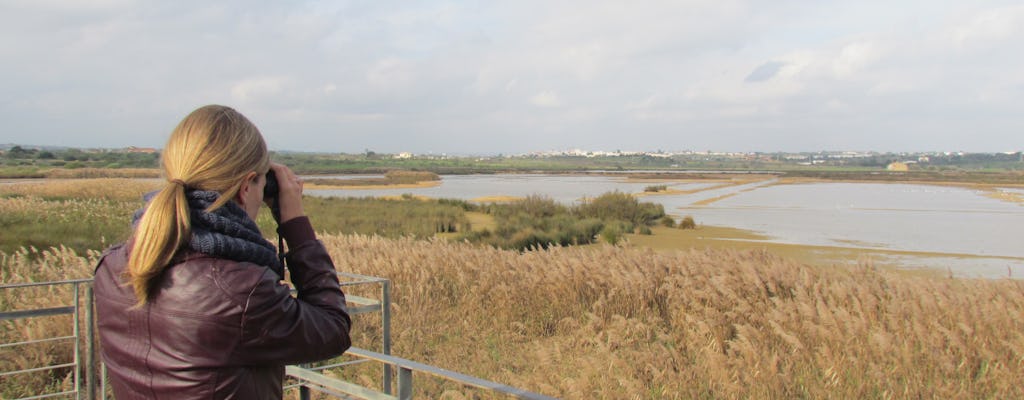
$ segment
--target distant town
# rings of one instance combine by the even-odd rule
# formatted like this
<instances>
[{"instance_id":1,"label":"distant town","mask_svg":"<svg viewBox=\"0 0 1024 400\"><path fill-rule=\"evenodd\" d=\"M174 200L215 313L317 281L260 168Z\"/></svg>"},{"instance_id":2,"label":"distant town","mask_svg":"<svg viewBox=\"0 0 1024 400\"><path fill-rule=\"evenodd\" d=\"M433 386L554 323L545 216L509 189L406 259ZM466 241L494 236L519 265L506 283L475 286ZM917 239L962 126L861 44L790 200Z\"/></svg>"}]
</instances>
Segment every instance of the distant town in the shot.
<instances>
[{"instance_id":1,"label":"distant town","mask_svg":"<svg viewBox=\"0 0 1024 400\"><path fill-rule=\"evenodd\" d=\"M822 167L864 169L884 169L892 171L941 170L955 167L976 170L1024 170L1024 152L975 153L958 151L936 152L821 151L815 152L731 152L709 151L638 151L573 149L567 150L539 151L509 155L455 155L430 153L422 154L410 152L384 153L367 149L359 153L318 153L283 151L276 152L278 158L308 167L311 172L328 172L390 168L416 168L457 172L540 169L560 170L583 169L649 169L654 168L677 169L719 168L726 169L778 169ZM4 167L29 168L61 167L66 168L92 167L115 168L132 167L139 168L156 167L160 149L143 147L79 149L67 147L0 144L0 161Z\"/></svg>"}]
</instances>

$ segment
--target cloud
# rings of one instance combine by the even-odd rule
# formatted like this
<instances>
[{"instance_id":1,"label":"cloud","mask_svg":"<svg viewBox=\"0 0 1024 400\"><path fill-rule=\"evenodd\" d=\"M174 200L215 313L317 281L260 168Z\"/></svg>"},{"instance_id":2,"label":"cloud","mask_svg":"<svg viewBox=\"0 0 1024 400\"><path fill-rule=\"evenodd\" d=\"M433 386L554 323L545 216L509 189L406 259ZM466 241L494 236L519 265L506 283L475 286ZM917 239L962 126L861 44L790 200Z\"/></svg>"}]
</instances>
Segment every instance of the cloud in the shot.
<instances>
[{"instance_id":1,"label":"cloud","mask_svg":"<svg viewBox=\"0 0 1024 400\"><path fill-rule=\"evenodd\" d=\"M833 62L832 68L837 77L841 78L850 76L869 66L881 57L881 55L877 47L871 42L853 42L855 43L845 44Z\"/></svg>"},{"instance_id":2,"label":"cloud","mask_svg":"<svg viewBox=\"0 0 1024 400\"><path fill-rule=\"evenodd\" d=\"M787 64L783 62L769 61L755 68L744 80L746 82L760 82L770 80Z\"/></svg>"},{"instance_id":3,"label":"cloud","mask_svg":"<svg viewBox=\"0 0 1024 400\"><path fill-rule=\"evenodd\" d=\"M131 1L51 2L4 2L0 7L0 58L11 61L0 65L0 125L7 141L81 144L91 146L159 145L168 129L195 106L216 102L237 106L259 125L272 143L292 149L419 150L510 153L545 148L555 140L570 146L636 148L628 142L657 143L659 147L736 150L797 149L830 144L885 150L921 147L1003 149L1005 143L1018 143L1024 97L1024 55L1015 50L1024 39L1024 7L993 0L967 3L945 0L923 3L860 2L652 1L632 4L601 0L462 3L426 2L399 5L386 2L163 2L156 5Z\"/></svg>"},{"instance_id":4,"label":"cloud","mask_svg":"<svg viewBox=\"0 0 1024 400\"><path fill-rule=\"evenodd\" d=\"M530 102L534 105L539 107L550 108L558 107L562 106L562 102L557 93L547 90L536 94L530 98Z\"/></svg>"},{"instance_id":5,"label":"cloud","mask_svg":"<svg viewBox=\"0 0 1024 400\"><path fill-rule=\"evenodd\" d=\"M234 100L245 103L256 102L275 96L279 96L288 89L293 80L288 77L280 76L282 77L261 77L246 79L234 84L230 90Z\"/></svg>"},{"instance_id":6,"label":"cloud","mask_svg":"<svg viewBox=\"0 0 1024 400\"><path fill-rule=\"evenodd\" d=\"M997 42L1020 36L1024 22L1024 6L1011 6L981 11L951 29L950 36L954 46L960 49L972 47L988 47Z\"/></svg>"}]
</instances>

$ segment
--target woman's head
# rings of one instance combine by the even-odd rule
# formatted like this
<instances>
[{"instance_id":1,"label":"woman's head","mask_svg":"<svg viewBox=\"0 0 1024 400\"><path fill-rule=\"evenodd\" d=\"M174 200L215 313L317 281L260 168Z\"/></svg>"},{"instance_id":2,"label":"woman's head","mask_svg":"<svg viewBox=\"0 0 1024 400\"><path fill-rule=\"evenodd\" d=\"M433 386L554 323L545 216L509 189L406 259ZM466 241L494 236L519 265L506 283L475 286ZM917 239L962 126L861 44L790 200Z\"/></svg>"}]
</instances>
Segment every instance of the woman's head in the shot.
<instances>
[{"instance_id":1,"label":"woman's head","mask_svg":"<svg viewBox=\"0 0 1024 400\"><path fill-rule=\"evenodd\" d=\"M261 179L269 169L269 157L266 145L258 129L243 115L228 107L216 105L208 105L195 110L183 119L173 131L161 155L163 174L167 181L150 201L136 228L129 263L129 276L140 305L148 300L151 287L178 249L188 243L192 231L185 188L220 192L220 197L209 209L214 210L235 198L243 184L250 179Z\"/></svg>"},{"instance_id":2,"label":"woman's head","mask_svg":"<svg viewBox=\"0 0 1024 400\"><path fill-rule=\"evenodd\" d=\"M162 167L169 184L177 181L185 187L220 192L223 202L233 198L247 175L253 171L261 175L269 171L269 158L266 145L258 129L243 115L228 107L216 105L209 105L197 109L184 118L173 131L162 153Z\"/></svg>"}]
</instances>

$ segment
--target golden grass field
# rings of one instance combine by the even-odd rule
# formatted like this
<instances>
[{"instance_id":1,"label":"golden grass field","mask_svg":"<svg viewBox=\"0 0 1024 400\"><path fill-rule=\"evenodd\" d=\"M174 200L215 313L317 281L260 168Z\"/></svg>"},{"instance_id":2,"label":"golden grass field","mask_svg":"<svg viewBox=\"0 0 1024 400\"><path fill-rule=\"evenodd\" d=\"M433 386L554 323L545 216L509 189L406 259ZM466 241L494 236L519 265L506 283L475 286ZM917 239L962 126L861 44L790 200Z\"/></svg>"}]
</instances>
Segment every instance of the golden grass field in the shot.
<instances>
[{"instance_id":1,"label":"golden grass field","mask_svg":"<svg viewBox=\"0 0 1024 400\"><path fill-rule=\"evenodd\" d=\"M656 229L654 236L632 235L624 246L557 247L524 253L443 240L390 239L359 235L320 235L340 271L383 277L393 281L393 353L399 356L561 398L573 399L806 398L1024 398L1024 281L956 279L891 272L864 262L854 265L817 265L781 255L772 247L736 248L697 245L690 249L655 249L637 244L641 239L683 241L683 236L724 228L703 227L690 231ZM0 253L0 281L5 283L89 277L98 253L53 248ZM0 350L1 369L69 359L57 347L25 351ZM32 325L4 322L0 327L0 340L70 333L69 322L44 322ZM52 303L61 291L37 291L15 295L0 294L0 306L5 310ZM380 344L379 317L358 316L354 330L355 346L372 349ZM424 398L468 398L458 391L419 377L416 394ZM354 368L337 374L370 386L377 385L379 370ZM26 382L0 381L1 397L11 396L11 385L68 385L66 378L54 377L48 381ZM0 198L0 212L13 205L31 195ZM718 232L722 235L747 235L742 232ZM470 220L486 223L476 215Z\"/></svg>"}]
</instances>

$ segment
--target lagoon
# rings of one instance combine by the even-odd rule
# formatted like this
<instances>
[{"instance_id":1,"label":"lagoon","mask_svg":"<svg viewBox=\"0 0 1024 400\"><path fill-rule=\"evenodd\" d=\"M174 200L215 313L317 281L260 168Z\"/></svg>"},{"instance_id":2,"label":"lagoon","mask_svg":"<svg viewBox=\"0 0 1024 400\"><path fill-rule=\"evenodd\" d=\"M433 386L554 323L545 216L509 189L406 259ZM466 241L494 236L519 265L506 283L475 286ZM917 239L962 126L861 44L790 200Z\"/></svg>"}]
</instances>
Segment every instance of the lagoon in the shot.
<instances>
[{"instance_id":1,"label":"lagoon","mask_svg":"<svg viewBox=\"0 0 1024 400\"><path fill-rule=\"evenodd\" d=\"M740 228L768 236L770 242L882 251L875 260L908 268L939 268L964 277L1024 277L1024 205L986 196L981 190L958 187L897 183L818 183L786 184L771 179L723 186L721 182L685 181L656 183L686 193L648 195L641 200L662 204L671 216L692 215L699 224ZM398 196L406 193L431 197L470 200L492 196L524 197L533 194L543 195L566 204L579 203L581 199L616 190L629 193L639 193L654 183L631 181L621 177L585 175L497 174L495 175L443 175L440 185L430 188L307 190L307 194L322 196ZM1020 189L1000 189L1016 193Z\"/></svg>"}]
</instances>

